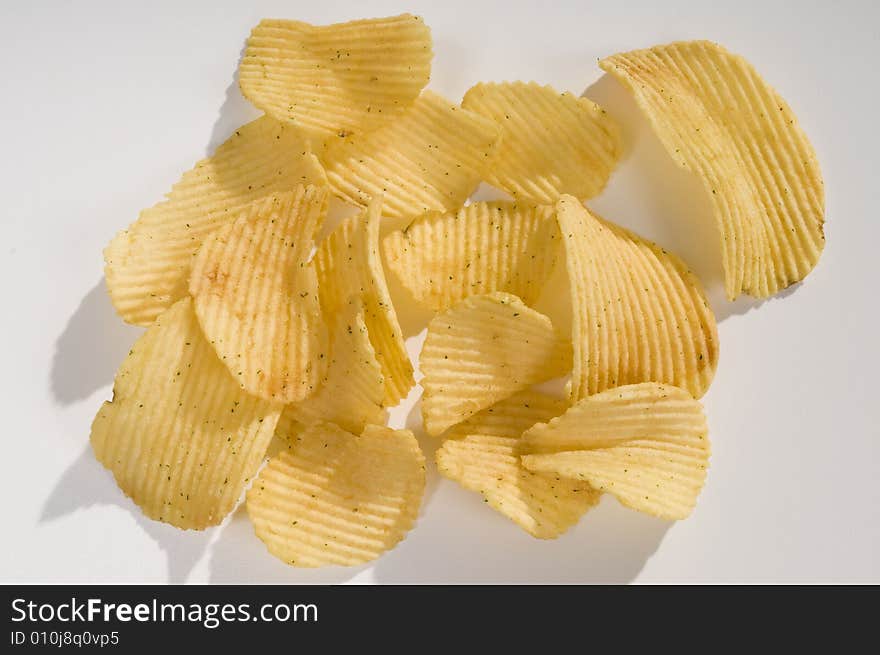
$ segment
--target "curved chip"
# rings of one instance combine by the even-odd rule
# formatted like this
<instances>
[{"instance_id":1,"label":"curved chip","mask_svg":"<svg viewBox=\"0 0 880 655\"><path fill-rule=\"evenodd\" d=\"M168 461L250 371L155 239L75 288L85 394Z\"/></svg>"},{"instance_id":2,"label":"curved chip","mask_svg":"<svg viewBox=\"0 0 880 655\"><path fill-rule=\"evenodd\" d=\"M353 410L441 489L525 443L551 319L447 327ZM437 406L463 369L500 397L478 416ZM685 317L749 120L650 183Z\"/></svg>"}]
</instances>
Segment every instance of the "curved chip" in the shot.
<instances>
[{"instance_id":1,"label":"curved chip","mask_svg":"<svg viewBox=\"0 0 880 655\"><path fill-rule=\"evenodd\" d=\"M538 454L524 454L521 461L530 470L585 481L597 489L615 495L625 506L666 519L683 519L689 515L704 484L710 455L707 423L700 403L683 389L654 383L644 383L611 389L578 402L557 418L536 425L525 432L522 439L524 451Z\"/></svg>"},{"instance_id":2,"label":"curved chip","mask_svg":"<svg viewBox=\"0 0 880 655\"><path fill-rule=\"evenodd\" d=\"M239 69L239 83L243 95L259 108L280 121L287 121L318 144L326 138L369 131L398 116L412 104L430 77L432 50L431 34L421 17L403 14L398 16L360 20L321 26L291 20L263 19L251 32Z\"/></svg>"},{"instance_id":3,"label":"curved chip","mask_svg":"<svg viewBox=\"0 0 880 655\"><path fill-rule=\"evenodd\" d=\"M313 393L326 367L327 333L321 314L315 270L306 263L314 245L314 236L324 219L327 195L325 188L299 186L294 192L274 194L255 203L234 222L218 230L206 240L194 261L190 287L196 313L207 337L230 372L248 392L263 398L287 403L301 400Z\"/></svg>"},{"instance_id":4,"label":"curved chip","mask_svg":"<svg viewBox=\"0 0 880 655\"><path fill-rule=\"evenodd\" d=\"M184 529L201 529L218 524L233 509L249 479L257 472L281 414L281 406L252 397L239 388L202 334L189 298L182 299L162 314L134 345L116 375L112 401L104 402L92 424L90 441L97 459L113 473L119 486L149 517Z\"/></svg>"},{"instance_id":5,"label":"curved chip","mask_svg":"<svg viewBox=\"0 0 880 655\"><path fill-rule=\"evenodd\" d=\"M727 296L732 300L741 292L760 298L768 297L804 278L816 265L824 246L824 185L815 152L789 106L744 58L708 41L690 41L618 54L600 61L600 66L624 84L632 93L675 163L699 177L711 202L721 236Z\"/></svg>"},{"instance_id":6,"label":"curved chip","mask_svg":"<svg viewBox=\"0 0 880 655\"><path fill-rule=\"evenodd\" d=\"M257 534L273 555L293 566L314 567L329 565L352 566L371 561L396 545L413 526L418 514L425 486L425 464L424 457L412 432L371 425L358 437L330 423L316 423L292 438L292 448L276 455L260 473L247 495L247 509Z\"/></svg>"},{"instance_id":7,"label":"curved chip","mask_svg":"<svg viewBox=\"0 0 880 655\"><path fill-rule=\"evenodd\" d=\"M626 230L591 214L579 201L570 196L564 196L557 205L557 215L565 248L572 295L574 356L571 395L574 400L617 386L649 381L667 383L687 389L696 397L701 397L711 383L718 361L718 341L715 319L700 282L679 258Z\"/></svg>"},{"instance_id":8,"label":"curved chip","mask_svg":"<svg viewBox=\"0 0 880 655\"><path fill-rule=\"evenodd\" d=\"M286 405L281 413L276 426L273 437L268 448L264 459L267 461L273 458L282 450L290 450L295 442L296 437L305 429L305 426L297 421L290 409L294 405Z\"/></svg>"},{"instance_id":9,"label":"curved chip","mask_svg":"<svg viewBox=\"0 0 880 655\"><path fill-rule=\"evenodd\" d=\"M387 266L416 300L436 312L444 311L467 296L502 291L517 295L528 305L532 305L538 298L557 261L560 250L559 232L553 207L538 207L506 202L475 202L454 212L424 214L403 230L390 233L383 240L383 249Z\"/></svg>"},{"instance_id":10,"label":"curved chip","mask_svg":"<svg viewBox=\"0 0 880 655\"><path fill-rule=\"evenodd\" d=\"M582 200L596 196L603 190L621 154L622 148L620 129L603 108L587 98L580 98L568 92L560 93L550 86L542 86L534 82L506 82L502 83L479 83L467 91L462 102L462 107L493 119L502 127L502 138L486 181L520 199L540 204L552 204L563 194L570 194Z\"/></svg>"},{"instance_id":11,"label":"curved chip","mask_svg":"<svg viewBox=\"0 0 880 655\"><path fill-rule=\"evenodd\" d=\"M347 306L352 297L360 298L363 303L367 330L385 379L385 405L396 406L408 393L414 382L412 364L406 351L402 332L388 288L379 252L379 235L381 216L381 199L376 199L362 215L346 219L320 244L314 259L314 267L317 272L322 308L326 316L335 316Z\"/></svg>"},{"instance_id":12,"label":"curved chip","mask_svg":"<svg viewBox=\"0 0 880 655\"><path fill-rule=\"evenodd\" d=\"M360 433L367 423L384 423L383 401L385 394L385 386L381 367L369 338L362 305L359 300L351 303L348 308L339 313L329 346L330 359L324 376L316 392L305 400L286 406L284 415L304 425L319 421L332 422L353 433Z\"/></svg>"},{"instance_id":13,"label":"curved chip","mask_svg":"<svg viewBox=\"0 0 880 655\"><path fill-rule=\"evenodd\" d=\"M567 408L564 401L532 391L526 391L511 396L454 427L435 456L439 472L470 490L481 493L490 507L508 517L530 534L541 539L557 538L576 523L584 513L597 504L601 495L587 483L528 471L520 462L522 433L536 423L546 421L561 414Z\"/></svg>"},{"instance_id":14,"label":"curved chip","mask_svg":"<svg viewBox=\"0 0 880 655\"><path fill-rule=\"evenodd\" d=\"M571 368L571 344L557 334L549 318L528 307L516 296L500 292L485 295L472 296L431 320L420 356L421 384L424 390L421 405L425 428L429 435L437 435L453 425L507 397L534 384L565 375Z\"/></svg>"},{"instance_id":15,"label":"curved chip","mask_svg":"<svg viewBox=\"0 0 880 655\"><path fill-rule=\"evenodd\" d=\"M200 161L174 185L165 200L142 212L133 224L116 235L104 252L106 282L113 305L126 322L138 325L150 325L160 313L186 294L192 260L205 238L216 229L233 221L254 201L275 191L288 191L298 184L326 185L326 177L316 157L307 150L292 129L264 116L240 128L208 158Z\"/></svg>"},{"instance_id":16,"label":"curved chip","mask_svg":"<svg viewBox=\"0 0 880 655\"><path fill-rule=\"evenodd\" d=\"M384 196L383 216L393 218L413 218L428 211L448 211L460 207L485 176L499 136L499 127L491 120L452 104L433 92L425 91L399 119L373 132L337 140L328 146L322 158L331 187L340 198L357 205L366 206L373 197Z\"/></svg>"}]
</instances>

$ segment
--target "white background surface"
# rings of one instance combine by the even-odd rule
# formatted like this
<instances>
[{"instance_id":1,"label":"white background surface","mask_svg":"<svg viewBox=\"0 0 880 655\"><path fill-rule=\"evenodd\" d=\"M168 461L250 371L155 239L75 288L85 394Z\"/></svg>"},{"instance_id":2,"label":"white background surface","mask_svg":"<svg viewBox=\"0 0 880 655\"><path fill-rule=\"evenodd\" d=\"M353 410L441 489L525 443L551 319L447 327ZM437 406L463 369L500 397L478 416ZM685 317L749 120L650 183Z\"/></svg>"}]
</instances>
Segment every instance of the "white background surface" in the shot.
<instances>
[{"instance_id":1,"label":"white background surface","mask_svg":"<svg viewBox=\"0 0 880 655\"><path fill-rule=\"evenodd\" d=\"M880 429L877 425L878 318L878 85L880 11L875 3L704 2L297 2L3 3L0 16L2 271L3 452L0 582L603 582L880 581ZM104 292L101 251L111 236L161 197L180 174L256 113L240 97L233 75L249 28L262 17L296 18L319 23L408 11L422 14L433 30L435 53L431 87L456 101L477 80L533 79L598 99L624 124L631 149L603 195L590 206L681 253L705 279L719 320L721 359L716 381L705 399L714 451L708 482L693 517L673 525L625 510L610 496L557 542L538 542L432 469L418 526L400 546L369 567L312 571L292 570L271 557L255 537L242 510L217 529L189 534L145 519L94 460L87 446L90 418L110 393L113 373L140 330L121 325ZM621 50L688 38L710 38L746 56L791 104L817 149L827 187L827 248L816 271L796 290L755 308L747 301L731 305L720 299L716 236L697 186L670 163L624 93L597 69L596 58ZM436 445L422 438L429 460Z\"/></svg>"}]
</instances>

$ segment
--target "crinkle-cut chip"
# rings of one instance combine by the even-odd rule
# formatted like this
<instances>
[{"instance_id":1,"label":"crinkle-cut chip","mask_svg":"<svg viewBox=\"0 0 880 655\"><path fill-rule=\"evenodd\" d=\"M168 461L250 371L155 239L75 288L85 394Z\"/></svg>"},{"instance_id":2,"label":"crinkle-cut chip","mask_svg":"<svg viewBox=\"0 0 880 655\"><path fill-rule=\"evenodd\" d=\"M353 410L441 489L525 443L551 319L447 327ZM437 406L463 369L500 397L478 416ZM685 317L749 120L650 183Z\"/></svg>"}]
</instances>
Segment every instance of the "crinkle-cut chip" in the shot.
<instances>
[{"instance_id":1,"label":"crinkle-cut chip","mask_svg":"<svg viewBox=\"0 0 880 655\"><path fill-rule=\"evenodd\" d=\"M369 131L397 117L413 103L429 80L433 53L430 30L419 16L404 14L398 16L360 20L323 26L290 20L264 19L251 32L239 69L241 91L254 105L280 121L288 121L317 144L327 138Z\"/></svg>"},{"instance_id":2,"label":"crinkle-cut chip","mask_svg":"<svg viewBox=\"0 0 880 655\"><path fill-rule=\"evenodd\" d=\"M418 514L425 486L425 459L412 432L369 425L359 437L329 423L316 423L291 438L291 448L276 455L260 473L247 495L247 508L257 534L273 555L293 566L314 567L329 565L352 566L373 560L396 545L413 526Z\"/></svg>"},{"instance_id":3,"label":"crinkle-cut chip","mask_svg":"<svg viewBox=\"0 0 880 655\"><path fill-rule=\"evenodd\" d=\"M402 332L387 284L379 251L379 235L381 216L381 199L371 203L363 214L345 220L320 244L313 261L317 274L322 307L326 317L335 316L346 308L352 297L361 298L367 330L385 379L385 405L395 406L405 397L414 384L413 367L406 350Z\"/></svg>"},{"instance_id":4,"label":"crinkle-cut chip","mask_svg":"<svg viewBox=\"0 0 880 655\"><path fill-rule=\"evenodd\" d=\"M553 207L545 206L538 207L508 202L475 202L454 212L444 213L430 212L418 218L404 230L390 233L382 240L386 264L416 300L436 312L444 311L467 296L503 291L519 296L526 304L531 305L537 300L556 263L561 249L558 228Z\"/></svg>"},{"instance_id":5,"label":"crinkle-cut chip","mask_svg":"<svg viewBox=\"0 0 880 655\"><path fill-rule=\"evenodd\" d=\"M283 450L290 450L295 442L295 438L307 427L298 422L289 409L290 405L284 407L277 423L273 438L268 448L264 459L267 461Z\"/></svg>"},{"instance_id":6,"label":"crinkle-cut chip","mask_svg":"<svg viewBox=\"0 0 880 655\"><path fill-rule=\"evenodd\" d=\"M547 421L565 411L567 404L562 400L532 391L525 391L516 394L482 411L451 429L445 436L449 437L435 454L439 472L470 490L481 493L490 506L512 520L530 534L541 539L557 538L576 523L582 515L598 502L600 495L588 483L527 471L520 461L522 433L536 423Z\"/></svg>"},{"instance_id":7,"label":"crinkle-cut chip","mask_svg":"<svg viewBox=\"0 0 880 655\"><path fill-rule=\"evenodd\" d=\"M400 118L373 132L337 140L329 144L322 157L331 188L342 199L362 207L380 195L384 197L383 215L390 218L414 218L428 211L449 211L460 207L485 176L499 139L500 129L493 121L451 103L433 92L425 91Z\"/></svg>"},{"instance_id":8,"label":"crinkle-cut chip","mask_svg":"<svg viewBox=\"0 0 880 655\"><path fill-rule=\"evenodd\" d=\"M241 127L208 158L199 162L174 185L165 200L142 212L133 224L116 235L104 252L106 282L111 299L117 311L126 322L138 325L150 325L160 313L186 294L193 258L206 237L220 227L232 222L253 201L276 191L287 191L299 184L327 185L326 177L316 157L307 150L292 128L265 116Z\"/></svg>"},{"instance_id":9,"label":"crinkle-cut chip","mask_svg":"<svg viewBox=\"0 0 880 655\"><path fill-rule=\"evenodd\" d=\"M194 261L190 287L196 313L207 337L230 372L248 392L263 398L287 403L302 400L313 393L326 368L329 336L321 314L316 275L308 260L314 245L314 237L325 217L327 188L300 185L293 192L274 194L254 203L235 221L213 233L205 242Z\"/></svg>"},{"instance_id":10,"label":"crinkle-cut chip","mask_svg":"<svg viewBox=\"0 0 880 655\"><path fill-rule=\"evenodd\" d=\"M203 335L189 298L184 298L165 311L135 344L116 375L112 401L104 402L92 424L90 441L97 459L113 473L120 488L151 518L185 529L201 529L218 524L234 508L250 478L256 474L279 419L282 406L250 396L240 389Z\"/></svg>"},{"instance_id":11,"label":"crinkle-cut chip","mask_svg":"<svg viewBox=\"0 0 880 655\"><path fill-rule=\"evenodd\" d=\"M292 444L295 436L299 434L305 427L297 421L292 412L288 411L289 405L282 412L275 429L274 436L276 441L280 441L288 445Z\"/></svg>"},{"instance_id":12,"label":"crinkle-cut chip","mask_svg":"<svg viewBox=\"0 0 880 655\"><path fill-rule=\"evenodd\" d=\"M666 519L684 519L691 513L704 483L710 455L707 424L701 405L684 389L653 383L642 383L608 390L581 400L558 417L536 425L525 432L522 438L524 453L521 458L525 467L533 471L586 481L598 490L614 494L625 506Z\"/></svg>"},{"instance_id":13,"label":"crinkle-cut chip","mask_svg":"<svg viewBox=\"0 0 880 655\"><path fill-rule=\"evenodd\" d=\"M385 386L381 367L369 338L362 305L359 300L354 300L347 309L337 314L336 323L329 346L329 362L324 376L316 392L304 400L287 406L284 413L297 422L307 425L319 421L332 422L353 433L360 433L368 423L384 423L383 401L385 394Z\"/></svg>"},{"instance_id":14,"label":"crinkle-cut chip","mask_svg":"<svg viewBox=\"0 0 880 655\"><path fill-rule=\"evenodd\" d=\"M600 66L630 90L675 163L698 176L707 192L721 236L727 296L732 300L742 292L763 299L803 279L816 265L824 246L824 185L815 152L789 106L744 58L708 41L691 41L618 54L600 61Z\"/></svg>"},{"instance_id":15,"label":"crinkle-cut chip","mask_svg":"<svg viewBox=\"0 0 880 655\"><path fill-rule=\"evenodd\" d=\"M717 365L718 341L715 319L699 280L678 257L624 229L593 215L575 198L564 195L557 205L557 215L565 248L572 297L574 357L571 390L573 400L614 387L649 381L667 383L687 389L696 397L701 397L711 382Z\"/></svg>"},{"instance_id":16,"label":"crinkle-cut chip","mask_svg":"<svg viewBox=\"0 0 880 655\"><path fill-rule=\"evenodd\" d=\"M580 98L568 92L560 93L550 86L542 86L534 82L506 82L502 83L480 83L471 88L463 98L462 107L495 120L503 128L500 144L486 181L518 198L540 204L553 204L564 192L583 200L599 195L604 188L621 154L622 148L620 128L605 110L588 98Z\"/></svg>"},{"instance_id":17,"label":"crinkle-cut chip","mask_svg":"<svg viewBox=\"0 0 880 655\"><path fill-rule=\"evenodd\" d=\"M535 384L564 375L572 368L571 344L557 333L549 318L530 308L515 296L501 292L469 297L431 320L420 356L421 384L424 391L421 404L425 428L429 434L436 435L495 403Z\"/></svg>"}]
</instances>

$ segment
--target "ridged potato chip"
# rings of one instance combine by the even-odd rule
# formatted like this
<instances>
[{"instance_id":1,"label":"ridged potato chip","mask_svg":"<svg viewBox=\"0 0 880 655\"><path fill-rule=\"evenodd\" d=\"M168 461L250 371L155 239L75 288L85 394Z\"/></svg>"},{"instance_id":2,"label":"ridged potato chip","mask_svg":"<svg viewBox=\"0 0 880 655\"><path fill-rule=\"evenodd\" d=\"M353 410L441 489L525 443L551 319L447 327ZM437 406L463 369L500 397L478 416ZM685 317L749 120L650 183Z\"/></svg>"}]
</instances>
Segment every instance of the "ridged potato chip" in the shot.
<instances>
[{"instance_id":1,"label":"ridged potato chip","mask_svg":"<svg viewBox=\"0 0 880 655\"><path fill-rule=\"evenodd\" d=\"M502 127L502 135L497 155L493 160L487 180L491 184L510 193L516 198L540 204L552 204L563 194L569 194L583 200L596 196L603 190L621 154L622 148L620 129L603 108L587 98L578 97L568 92L560 93L550 86L542 86L534 82L506 82L502 83L479 83L466 92L461 107L493 119Z\"/></svg>"},{"instance_id":2,"label":"ridged potato chip","mask_svg":"<svg viewBox=\"0 0 880 655\"><path fill-rule=\"evenodd\" d=\"M219 524L235 505L250 478L256 474L279 419L282 406L252 397L240 389L203 335L189 298L184 298L165 311L135 344L116 375L112 400L104 403L92 423L90 442L97 459L113 473L119 486L149 517L184 529L200 529Z\"/></svg>"},{"instance_id":3,"label":"ridged potato chip","mask_svg":"<svg viewBox=\"0 0 880 655\"><path fill-rule=\"evenodd\" d=\"M565 375L571 368L571 344L557 334L549 318L528 307L516 296L500 292L469 297L431 320L420 356L421 384L424 390L421 405L425 429L431 435L436 435L501 400L534 384Z\"/></svg>"},{"instance_id":4,"label":"ridged potato chip","mask_svg":"<svg viewBox=\"0 0 880 655\"><path fill-rule=\"evenodd\" d=\"M742 292L762 299L803 279L816 265L824 246L824 185L815 152L789 106L743 57L732 54L717 44L705 41L689 41L613 55L599 62L601 67L628 87L676 164L698 176L707 192L721 235L727 296L732 300Z\"/></svg>"},{"instance_id":5,"label":"ridged potato chip","mask_svg":"<svg viewBox=\"0 0 880 655\"><path fill-rule=\"evenodd\" d=\"M575 198L564 195L557 205L557 215L565 248L572 297L574 357L570 397L576 400L609 388L647 381L667 383L687 389L696 397L701 397L711 383L718 361L718 340L715 319L700 282L680 259L654 244L592 214Z\"/></svg>"},{"instance_id":6,"label":"ridged potato chip","mask_svg":"<svg viewBox=\"0 0 880 655\"><path fill-rule=\"evenodd\" d=\"M385 378L385 403L389 406L397 405L414 384L413 368L406 350L402 332L388 288L379 251L379 235L381 216L381 198L371 203L362 215L346 219L320 244L314 259L314 266L317 272L322 307L326 316L335 316L348 305L352 297L360 298L363 303L368 333Z\"/></svg>"},{"instance_id":7,"label":"ridged potato chip","mask_svg":"<svg viewBox=\"0 0 880 655\"><path fill-rule=\"evenodd\" d=\"M305 426L297 421L290 409L294 405L287 405L284 408L277 422L272 441L266 453L266 460L270 459L282 450L289 450L295 442L295 438L305 429Z\"/></svg>"},{"instance_id":8,"label":"ridged potato chip","mask_svg":"<svg viewBox=\"0 0 880 655\"><path fill-rule=\"evenodd\" d=\"M142 212L133 224L116 235L104 252L107 288L114 306L125 322L146 326L173 303L185 296L193 258L206 237L218 228L231 222L254 201L273 192L290 190L298 184L326 185L326 176L316 157L308 151L293 129L265 116L241 127L208 158L200 161L174 185L165 200Z\"/></svg>"},{"instance_id":9,"label":"ridged potato chip","mask_svg":"<svg viewBox=\"0 0 880 655\"><path fill-rule=\"evenodd\" d=\"M332 422L346 430L357 434L363 430L366 424L385 422L383 403L385 395L385 385L381 367L376 357L376 353L370 341L361 302L356 298L349 306L338 313L329 347L330 359L324 377L314 394L302 401L288 405L285 409L285 415L298 422L306 425L319 421Z\"/></svg>"},{"instance_id":10,"label":"ridged potato chip","mask_svg":"<svg viewBox=\"0 0 880 655\"><path fill-rule=\"evenodd\" d=\"M549 420L563 413L567 405L564 401L533 391L524 391L516 394L475 415L454 427L435 455L439 472L470 490L481 493L489 506L508 517L530 534L540 539L552 539L558 537L575 524L584 513L597 504L601 494L587 483L528 471L521 463L521 434L535 424Z\"/></svg>"},{"instance_id":11,"label":"ridged potato chip","mask_svg":"<svg viewBox=\"0 0 880 655\"><path fill-rule=\"evenodd\" d=\"M315 270L308 264L316 233L325 218L327 188L301 185L291 192L274 194L254 203L236 220L213 233L201 247L194 262L190 284L195 310L206 336L236 380L250 393L266 399L287 403L302 400L313 393L326 368L329 336L321 313Z\"/></svg>"},{"instance_id":12,"label":"ridged potato chip","mask_svg":"<svg viewBox=\"0 0 880 655\"><path fill-rule=\"evenodd\" d=\"M444 213L430 212L418 218L405 229L389 233L383 240L383 250L387 266L418 302L438 313L469 296L501 291L517 295L529 306L536 301L556 264L561 249L558 226L553 207L539 207L507 202L475 202L454 212Z\"/></svg>"},{"instance_id":13,"label":"ridged potato chip","mask_svg":"<svg viewBox=\"0 0 880 655\"><path fill-rule=\"evenodd\" d=\"M559 417L527 429L522 438L524 451L538 454L522 454L523 465L530 470L547 474L555 474L587 482L597 489L615 495L625 506L666 519L684 519L691 513L704 483L710 455L707 424L701 405L686 390L655 383L643 383L608 390L581 400Z\"/></svg>"},{"instance_id":14,"label":"ridged potato chip","mask_svg":"<svg viewBox=\"0 0 880 655\"><path fill-rule=\"evenodd\" d=\"M425 91L399 119L370 133L338 139L327 146L322 158L329 182L335 193L344 200L365 207L370 200L380 196L384 198L383 215L390 218L414 218L428 211L449 211L460 207L485 176L500 133L499 127L491 120L455 105L433 92Z\"/></svg>"},{"instance_id":15,"label":"ridged potato chip","mask_svg":"<svg viewBox=\"0 0 880 655\"><path fill-rule=\"evenodd\" d=\"M395 17L367 19L322 26L291 20L263 19L251 32L239 70L240 87L244 96L259 108L280 121L289 123L318 144L328 138L370 131L397 117L413 103L429 80L433 53L430 30L419 16L403 14Z\"/></svg>"},{"instance_id":16,"label":"ridged potato chip","mask_svg":"<svg viewBox=\"0 0 880 655\"><path fill-rule=\"evenodd\" d=\"M374 560L402 540L415 523L425 488L425 459L412 432L371 425L358 437L330 423L317 423L292 437L292 447L277 454L261 472L247 495L247 509L257 534L274 556L295 567L315 567L328 565L353 566Z\"/></svg>"}]
</instances>

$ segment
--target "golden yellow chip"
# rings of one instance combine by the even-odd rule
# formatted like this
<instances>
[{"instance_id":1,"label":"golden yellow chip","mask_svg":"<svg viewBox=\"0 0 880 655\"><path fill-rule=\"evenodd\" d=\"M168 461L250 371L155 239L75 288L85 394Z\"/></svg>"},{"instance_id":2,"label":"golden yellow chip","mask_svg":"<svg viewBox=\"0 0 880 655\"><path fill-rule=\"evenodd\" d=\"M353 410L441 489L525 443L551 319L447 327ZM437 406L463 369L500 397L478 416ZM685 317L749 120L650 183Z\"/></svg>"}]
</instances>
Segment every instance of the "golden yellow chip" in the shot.
<instances>
[{"instance_id":1,"label":"golden yellow chip","mask_svg":"<svg viewBox=\"0 0 880 655\"><path fill-rule=\"evenodd\" d=\"M425 430L432 435L438 435L446 429L503 399L534 384L565 375L571 368L571 344L557 334L549 318L528 307L516 296L500 292L469 297L431 320L420 356L421 384L424 391L421 404Z\"/></svg>"},{"instance_id":2,"label":"golden yellow chip","mask_svg":"<svg viewBox=\"0 0 880 655\"><path fill-rule=\"evenodd\" d=\"M290 409L291 405L289 405L284 408L276 425L273 443L284 443L285 449L291 446L295 442L295 437L306 428L297 421ZM269 453L274 455L276 453Z\"/></svg>"},{"instance_id":3,"label":"golden yellow chip","mask_svg":"<svg viewBox=\"0 0 880 655\"><path fill-rule=\"evenodd\" d=\"M203 241L210 233L236 219L250 203L270 193L289 190L298 184L326 185L326 178L319 162L304 146L293 130L268 117L262 117L240 128L208 158L199 162L175 184L165 200L142 212L135 223L116 235L104 252L106 282L111 299L117 311L126 322L139 325L150 325L160 313L186 294L192 260Z\"/></svg>"},{"instance_id":4,"label":"golden yellow chip","mask_svg":"<svg viewBox=\"0 0 880 655\"><path fill-rule=\"evenodd\" d=\"M578 402L557 418L536 425L525 432L522 439L524 451L538 454L524 454L521 461L529 470L586 481L598 490L614 494L625 506L666 519L684 519L690 514L705 480L710 454L707 423L700 404L686 390L655 383L644 383L611 389Z\"/></svg>"},{"instance_id":5,"label":"golden yellow chip","mask_svg":"<svg viewBox=\"0 0 880 655\"><path fill-rule=\"evenodd\" d=\"M479 83L467 92L462 102L462 107L495 120L502 127L502 138L487 179L489 183L512 194L516 198L540 204L552 204L563 194L569 194L583 200L601 193L622 152L620 129L603 108L587 98L580 98L568 92L560 93L550 86L542 86L534 82L506 82L502 83Z\"/></svg>"},{"instance_id":6,"label":"golden yellow chip","mask_svg":"<svg viewBox=\"0 0 880 655\"><path fill-rule=\"evenodd\" d=\"M553 207L539 207L507 202L477 202L450 213L428 213L418 218L404 230L390 233L383 240L383 250L388 267L416 300L436 312L444 311L467 296L501 291L518 295L528 306L535 302L555 265L560 251L559 231Z\"/></svg>"},{"instance_id":7,"label":"golden yellow chip","mask_svg":"<svg viewBox=\"0 0 880 655\"><path fill-rule=\"evenodd\" d=\"M252 397L239 388L202 334L189 298L184 298L165 311L135 344L116 375L112 400L104 403L93 421L90 440L97 459L113 473L121 489L150 517L185 529L201 529L218 524L233 509L249 479L257 472L278 420L282 406Z\"/></svg>"},{"instance_id":8,"label":"golden yellow chip","mask_svg":"<svg viewBox=\"0 0 880 655\"><path fill-rule=\"evenodd\" d=\"M676 256L622 228L593 215L575 198L564 195L557 205L557 213L565 249L572 296L574 356L571 395L574 400L614 387L650 381L667 383L687 389L696 397L702 396L713 379L718 357L718 342L715 318L699 281Z\"/></svg>"},{"instance_id":9,"label":"golden yellow chip","mask_svg":"<svg viewBox=\"0 0 880 655\"><path fill-rule=\"evenodd\" d=\"M522 433L536 423L546 421L561 414L566 408L566 402L532 391L524 391L504 400L457 425L447 434L448 438L435 454L439 472L470 490L481 493L490 506L509 518L533 536L544 539L556 538L576 523L582 515L598 502L600 495L588 483L527 471L520 461Z\"/></svg>"},{"instance_id":10,"label":"golden yellow chip","mask_svg":"<svg viewBox=\"0 0 880 655\"><path fill-rule=\"evenodd\" d=\"M329 565L352 566L373 560L402 540L417 518L425 486L425 464L424 457L412 432L371 425L358 437L330 423L316 423L292 438L292 448L276 455L261 472L247 495L247 508L257 534L273 555L293 566L310 567Z\"/></svg>"},{"instance_id":11,"label":"golden yellow chip","mask_svg":"<svg viewBox=\"0 0 880 655\"><path fill-rule=\"evenodd\" d=\"M373 198L384 196L383 216L394 218L413 218L428 211L448 211L460 207L485 176L499 136L499 127L491 120L452 104L433 92L425 91L400 118L373 132L337 140L330 144L322 157L330 184L336 194L344 200L364 207Z\"/></svg>"},{"instance_id":12,"label":"golden yellow chip","mask_svg":"<svg viewBox=\"0 0 880 655\"><path fill-rule=\"evenodd\" d=\"M815 266L824 247L824 185L815 152L789 106L746 60L708 41L691 41L618 54L600 61L600 66L628 87L676 164L698 176L710 200L721 235L727 296L732 300L742 292L763 299L804 278Z\"/></svg>"},{"instance_id":13,"label":"golden yellow chip","mask_svg":"<svg viewBox=\"0 0 880 655\"><path fill-rule=\"evenodd\" d=\"M384 423L383 401L385 394L385 386L381 367L369 338L362 305L357 299L338 314L329 347L330 359L326 372L316 392L304 400L287 406L284 413L291 419L306 425L319 421L332 422L353 433L360 433L367 423Z\"/></svg>"},{"instance_id":14,"label":"golden yellow chip","mask_svg":"<svg viewBox=\"0 0 880 655\"><path fill-rule=\"evenodd\" d=\"M231 373L248 392L263 398L287 403L302 400L313 393L326 368L328 348L328 334L322 318L315 271L307 262L314 245L314 237L325 217L327 188L298 186L294 192L274 194L254 203L238 219L215 232L205 241L194 261L190 286L196 313L207 337Z\"/></svg>"},{"instance_id":15,"label":"golden yellow chip","mask_svg":"<svg viewBox=\"0 0 880 655\"><path fill-rule=\"evenodd\" d=\"M301 21L264 19L252 30L239 70L240 86L243 94L256 106L280 121L288 121L317 144L327 138L368 131L398 116L412 104L430 77L432 50L431 31L418 16L405 14L393 17L359 20L324 26L315 26Z\"/></svg>"},{"instance_id":16,"label":"golden yellow chip","mask_svg":"<svg viewBox=\"0 0 880 655\"><path fill-rule=\"evenodd\" d=\"M352 217L344 221L320 244L314 259L314 266L317 272L322 307L326 316L335 316L348 305L353 296L362 299L367 330L385 379L385 405L396 406L408 393L414 382L412 365L406 351L402 332L387 285L379 251L379 235L381 216L381 199L376 199L361 216Z\"/></svg>"}]
</instances>

